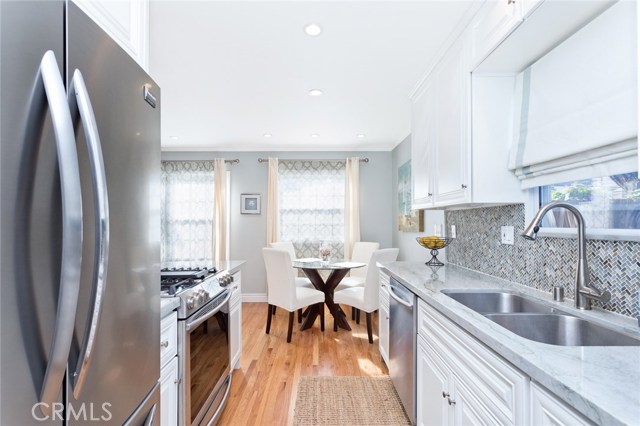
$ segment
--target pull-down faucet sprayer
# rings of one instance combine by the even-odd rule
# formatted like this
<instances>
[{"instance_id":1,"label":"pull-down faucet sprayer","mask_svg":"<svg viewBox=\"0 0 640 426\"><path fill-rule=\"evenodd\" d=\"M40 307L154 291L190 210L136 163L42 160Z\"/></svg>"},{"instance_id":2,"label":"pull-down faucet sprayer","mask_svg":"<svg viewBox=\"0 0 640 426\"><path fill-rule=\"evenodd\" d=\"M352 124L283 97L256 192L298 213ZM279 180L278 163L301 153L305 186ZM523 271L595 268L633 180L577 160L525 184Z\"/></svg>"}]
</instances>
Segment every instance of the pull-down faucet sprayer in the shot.
<instances>
[{"instance_id":1,"label":"pull-down faucet sprayer","mask_svg":"<svg viewBox=\"0 0 640 426\"><path fill-rule=\"evenodd\" d=\"M526 239L534 241L540 228L542 219L548 211L554 208L563 208L571 212L576 218L578 225L578 258L575 285L575 307L579 309L591 310L591 300L596 300L605 303L611 298L610 292L606 291L602 292L589 285L590 278L586 255L586 249L585 226L584 219L579 210L574 206L568 203L558 201L547 204L540 209L531 222L525 229L522 235Z\"/></svg>"}]
</instances>

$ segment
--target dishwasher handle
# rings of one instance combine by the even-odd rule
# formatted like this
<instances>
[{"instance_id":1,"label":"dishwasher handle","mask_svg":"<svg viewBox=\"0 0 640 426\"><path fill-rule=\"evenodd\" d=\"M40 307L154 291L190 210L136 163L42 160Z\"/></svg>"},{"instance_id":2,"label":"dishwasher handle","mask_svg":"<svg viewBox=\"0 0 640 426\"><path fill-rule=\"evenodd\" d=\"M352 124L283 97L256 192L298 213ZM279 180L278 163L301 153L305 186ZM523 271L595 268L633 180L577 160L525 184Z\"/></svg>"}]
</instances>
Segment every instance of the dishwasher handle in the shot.
<instances>
[{"instance_id":1,"label":"dishwasher handle","mask_svg":"<svg viewBox=\"0 0 640 426\"><path fill-rule=\"evenodd\" d=\"M394 287L395 286L391 285L388 287L390 296L396 301L401 304L410 309L413 309L413 303L409 302L406 301L399 296L393 291Z\"/></svg>"}]
</instances>

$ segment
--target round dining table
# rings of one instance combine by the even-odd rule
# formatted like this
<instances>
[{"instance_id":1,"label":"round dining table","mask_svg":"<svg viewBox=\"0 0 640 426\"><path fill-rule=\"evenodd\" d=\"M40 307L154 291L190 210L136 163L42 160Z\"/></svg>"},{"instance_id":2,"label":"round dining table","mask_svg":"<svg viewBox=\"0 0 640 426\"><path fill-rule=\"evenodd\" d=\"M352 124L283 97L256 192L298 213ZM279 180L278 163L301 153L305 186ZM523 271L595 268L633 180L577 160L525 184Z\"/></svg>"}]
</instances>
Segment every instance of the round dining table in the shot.
<instances>
[{"instance_id":1,"label":"round dining table","mask_svg":"<svg viewBox=\"0 0 640 426\"><path fill-rule=\"evenodd\" d=\"M340 260L335 260L323 261L319 259L297 259L292 262L294 268L301 269L311 282L315 288L321 291L325 294L325 303L329 309L335 320L338 327L348 330L351 330L344 312L333 300L333 294L335 289L344 277L348 274L351 269L365 267L365 263ZM309 309L304 321L299 330L305 330L312 327L315 320L320 313L320 307L317 305L311 305ZM327 270L331 271L329 275L325 281L318 271Z\"/></svg>"}]
</instances>

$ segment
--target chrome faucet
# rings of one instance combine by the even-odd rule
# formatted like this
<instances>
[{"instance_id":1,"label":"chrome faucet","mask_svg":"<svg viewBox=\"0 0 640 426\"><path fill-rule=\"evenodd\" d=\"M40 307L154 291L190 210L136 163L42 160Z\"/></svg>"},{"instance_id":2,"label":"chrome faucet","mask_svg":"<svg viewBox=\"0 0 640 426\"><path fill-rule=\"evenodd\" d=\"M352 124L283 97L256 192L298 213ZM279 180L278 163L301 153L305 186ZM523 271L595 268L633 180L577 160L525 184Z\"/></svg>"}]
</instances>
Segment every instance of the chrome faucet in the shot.
<instances>
[{"instance_id":1,"label":"chrome faucet","mask_svg":"<svg viewBox=\"0 0 640 426\"><path fill-rule=\"evenodd\" d=\"M532 221L522 234L523 238L534 241L541 225L541 221L548 211L554 208L563 208L571 212L576 218L578 225L578 259L575 283L575 308L586 310L591 310L591 300L596 300L603 304L609 301L611 296L610 292L606 291L603 292L589 285L590 278L586 255L586 249L585 226L584 219L579 210L571 204L565 202L557 201L546 204L540 209Z\"/></svg>"}]
</instances>

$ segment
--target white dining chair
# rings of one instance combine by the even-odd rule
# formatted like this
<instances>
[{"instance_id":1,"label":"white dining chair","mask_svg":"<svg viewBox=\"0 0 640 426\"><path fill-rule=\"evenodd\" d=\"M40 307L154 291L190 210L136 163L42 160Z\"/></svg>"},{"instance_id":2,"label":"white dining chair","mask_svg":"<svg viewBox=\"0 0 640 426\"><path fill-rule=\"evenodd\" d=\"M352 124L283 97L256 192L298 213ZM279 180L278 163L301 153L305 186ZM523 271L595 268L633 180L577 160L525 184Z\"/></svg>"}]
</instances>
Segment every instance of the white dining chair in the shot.
<instances>
[{"instance_id":1,"label":"white dining chair","mask_svg":"<svg viewBox=\"0 0 640 426\"><path fill-rule=\"evenodd\" d=\"M360 268L355 268L351 270L349 276L344 278L338 286L337 290L355 286L363 286L367 275L367 267L370 262L371 257L374 252L379 249L380 244L376 242L355 242L350 261L355 262L359 262L367 264L367 266Z\"/></svg>"},{"instance_id":2,"label":"white dining chair","mask_svg":"<svg viewBox=\"0 0 640 426\"><path fill-rule=\"evenodd\" d=\"M324 305L325 295L322 291L295 284L297 279L291 266L291 258L288 251L271 248L263 248L263 254L266 270L268 290L268 313L266 329L266 334L270 333L271 320L274 313L274 307L279 307L289 312L289 320L287 342L289 343L291 339L295 311L307 306L315 304L320 304ZM321 330L324 331L324 306L322 306L320 318L321 322Z\"/></svg>"},{"instance_id":3,"label":"white dining chair","mask_svg":"<svg viewBox=\"0 0 640 426\"><path fill-rule=\"evenodd\" d=\"M382 263L395 261L399 253L399 248L388 248L374 251L371 257L364 286L351 287L345 288L334 293L333 299L336 304L342 304L351 306L366 313L366 320L369 343L373 343L371 313L375 311L379 308L379 268L376 263ZM334 318L334 331L337 331L337 325Z\"/></svg>"},{"instance_id":4,"label":"white dining chair","mask_svg":"<svg viewBox=\"0 0 640 426\"><path fill-rule=\"evenodd\" d=\"M297 257L293 243L290 241L283 241L277 242L269 243L269 247L280 250L284 250L288 252L292 261L298 258ZM311 282L307 277L299 276L297 268L293 268L294 270L294 275L296 278L296 285L311 288L315 288ZM302 322L303 313L302 310L299 310L298 315L298 323ZM276 308L274 305L273 309L273 313L276 314Z\"/></svg>"},{"instance_id":5,"label":"white dining chair","mask_svg":"<svg viewBox=\"0 0 640 426\"><path fill-rule=\"evenodd\" d=\"M360 268L355 268L350 271L349 276L343 278L334 291L337 291L352 287L359 287L364 286L368 266L373 252L379 249L380 244L376 242L356 242L354 245L351 257L351 261L365 263L367 266ZM357 309L352 308L352 320L359 319Z\"/></svg>"}]
</instances>

